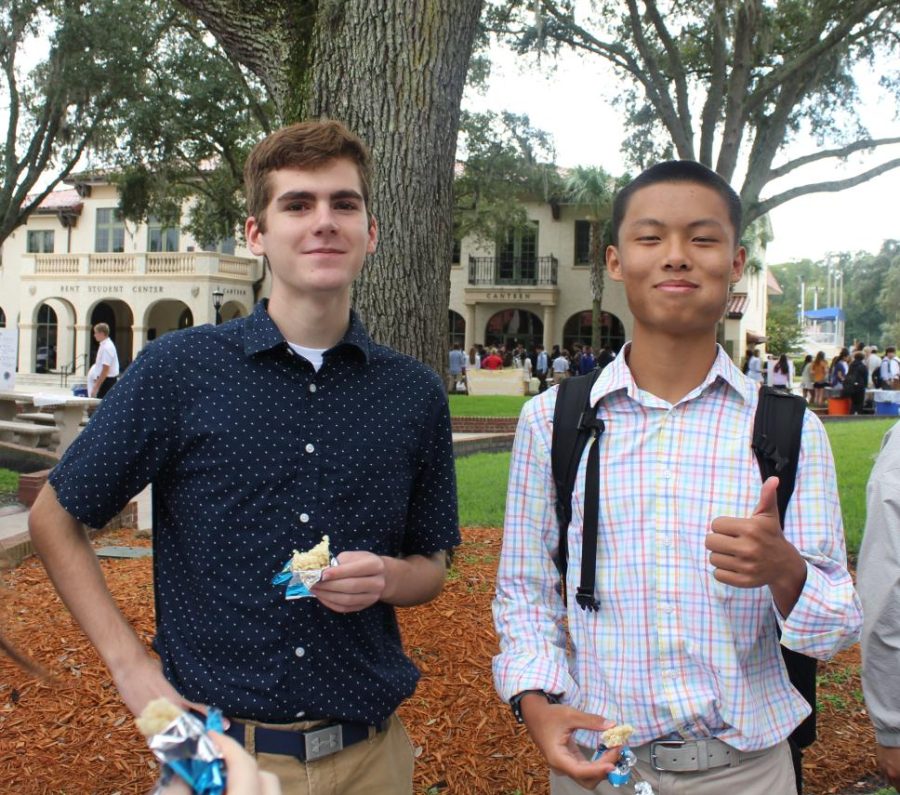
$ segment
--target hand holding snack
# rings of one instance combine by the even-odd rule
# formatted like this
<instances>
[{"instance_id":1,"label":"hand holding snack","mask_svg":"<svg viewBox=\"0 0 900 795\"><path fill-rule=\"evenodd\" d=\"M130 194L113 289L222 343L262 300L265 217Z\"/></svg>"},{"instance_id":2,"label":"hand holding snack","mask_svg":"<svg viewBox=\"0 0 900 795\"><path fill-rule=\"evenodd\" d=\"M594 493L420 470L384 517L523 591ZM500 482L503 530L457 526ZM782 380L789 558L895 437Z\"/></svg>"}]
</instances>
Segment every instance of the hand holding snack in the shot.
<instances>
[{"instance_id":1,"label":"hand holding snack","mask_svg":"<svg viewBox=\"0 0 900 795\"><path fill-rule=\"evenodd\" d=\"M619 724L604 731L601 736L601 741L592 757L592 761L599 759L611 749L619 749L619 756L615 763L614 768L607 776L608 781L615 789L632 783L635 795L654 795L651 785L642 778L637 769L637 757L626 744L635 730L630 724Z\"/></svg>"},{"instance_id":2,"label":"hand holding snack","mask_svg":"<svg viewBox=\"0 0 900 795\"><path fill-rule=\"evenodd\" d=\"M373 553L365 551L350 551L341 553L337 559L339 566L329 568L322 572L321 580L311 588L313 594L327 607L336 612L344 613L355 612L368 607L381 599L386 587L385 564L381 557Z\"/></svg>"},{"instance_id":3,"label":"hand holding snack","mask_svg":"<svg viewBox=\"0 0 900 795\"><path fill-rule=\"evenodd\" d=\"M285 598L291 600L312 597L311 587L320 580L324 570L332 565L337 565L331 557L328 535L324 535L321 541L306 552L300 552L294 549L291 557L271 580L272 585L286 585Z\"/></svg>"},{"instance_id":4,"label":"hand holding snack","mask_svg":"<svg viewBox=\"0 0 900 795\"><path fill-rule=\"evenodd\" d=\"M227 773L227 783L224 795L281 795L281 788L279 780L274 774L260 771L255 759L246 752L241 745L231 738L216 732L209 732L210 737L222 755ZM182 779L176 779L159 791L158 795L191 795L191 789Z\"/></svg>"},{"instance_id":5,"label":"hand holding snack","mask_svg":"<svg viewBox=\"0 0 900 795\"><path fill-rule=\"evenodd\" d=\"M216 709L209 710L205 724L192 714L185 712L163 697L149 702L136 721L138 728L147 739L149 747L162 766L160 779L153 795L163 791L178 776L190 787L190 792L196 795L223 795L225 791L225 768L220 751L212 742L207 734L207 729L222 729L221 713Z\"/></svg>"},{"instance_id":6,"label":"hand holding snack","mask_svg":"<svg viewBox=\"0 0 900 795\"><path fill-rule=\"evenodd\" d=\"M541 695L526 695L521 702L522 713L528 732L554 772L571 778L584 788L590 790L606 779L608 774L612 771L620 755L619 749L607 750L598 759L591 761L586 760L574 741L573 734L577 729L601 731L613 726L613 722L596 715L586 713L563 704L550 704Z\"/></svg>"}]
</instances>

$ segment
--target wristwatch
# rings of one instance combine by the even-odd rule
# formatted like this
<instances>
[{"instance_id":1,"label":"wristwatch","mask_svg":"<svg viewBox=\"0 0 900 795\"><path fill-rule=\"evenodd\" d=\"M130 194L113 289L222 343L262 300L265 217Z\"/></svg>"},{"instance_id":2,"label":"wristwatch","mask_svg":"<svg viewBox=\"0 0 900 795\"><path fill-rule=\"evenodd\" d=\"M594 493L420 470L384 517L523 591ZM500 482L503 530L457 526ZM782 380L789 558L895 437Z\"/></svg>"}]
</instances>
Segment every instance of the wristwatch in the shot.
<instances>
[{"instance_id":1,"label":"wristwatch","mask_svg":"<svg viewBox=\"0 0 900 795\"><path fill-rule=\"evenodd\" d=\"M532 694L541 695L546 699L548 703L555 704L559 704L561 700L559 696L547 693L543 690L539 689L532 689L519 692L509 699L509 703L515 719L517 723L522 724L524 720L521 709L521 701L527 695Z\"/></svg>"}]
</instances>

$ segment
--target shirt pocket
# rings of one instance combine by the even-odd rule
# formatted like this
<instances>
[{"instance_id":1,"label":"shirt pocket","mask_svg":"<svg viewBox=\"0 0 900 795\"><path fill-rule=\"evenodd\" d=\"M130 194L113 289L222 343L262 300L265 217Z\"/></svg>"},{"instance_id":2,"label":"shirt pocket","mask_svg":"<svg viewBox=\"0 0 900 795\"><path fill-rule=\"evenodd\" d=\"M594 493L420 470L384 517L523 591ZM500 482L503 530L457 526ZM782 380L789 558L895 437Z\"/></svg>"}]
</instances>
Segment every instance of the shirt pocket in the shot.
<instances>
[{"instance_id":1,"label":"shirt pocket","mask_svg":"<svg viewBox=\"0 0 900 795\"><path fill-rule=\"evenodd\" d=\"M335 506L340 512L351 515L359 523L365 525L377 525L384 529L404 527L409 510L414 474L412 459L409 450L396 443L384 441L361 443L348 450L335 469L332 493Z\"/></svg>"}]
</instances>

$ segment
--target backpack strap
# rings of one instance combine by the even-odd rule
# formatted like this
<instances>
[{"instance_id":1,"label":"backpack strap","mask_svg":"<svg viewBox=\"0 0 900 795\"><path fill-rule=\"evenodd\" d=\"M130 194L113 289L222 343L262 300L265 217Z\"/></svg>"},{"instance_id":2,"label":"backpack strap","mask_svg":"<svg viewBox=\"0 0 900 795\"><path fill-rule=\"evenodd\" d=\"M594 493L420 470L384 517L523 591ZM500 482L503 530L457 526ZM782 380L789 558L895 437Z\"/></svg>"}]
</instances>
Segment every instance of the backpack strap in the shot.
<instances>
[{"instance_id":1,"label":"backpack strap","mask_svg":"<svg viewBox=\"0 0 900 795\"><path fill-rule=\"evenodd\" d=\"M808 405L803 398L765 386L761 386L754 425L752 446L758 462L762 480L774 475L779 477L777 500L780 519L783 528L787 508L794 489L801 445L804 415ZM802 750L816 740L816 685L817 663L815 659L782 646L781 650L791 683L812 707L812 712L790 735L791 743Z\"/></svg>"},{"instance_id":2,"label":"backpack strap","mask_svg":"<svg viewBox=\"0 0 900 795\"><path fill-rule=\"evenodd\" d=\"M565 604L567 599L566 580L568 557L568 529L572 516L571 500L579 465L586 445L592 433L596 440L604 430L603 422L596 417L596 411L590 402L590 392L601 371L597 370L583 376L564 379L558 387L554 412L551 448L551 462L556 493L556 514L559 527L559 543L554 562L561 575L561 595ZM599 507L599 456L596 443L589 455L586 486L585 525L583 532L583 546L581 580L576 600L584 609L596 610L599 606L593 597L597 540L597 519Z\"/></svg>"},{"instance_id":3,"label":"backpack strap","mask_svg":"<svg viewBox=\"0 0 900 795\"><path fill-rule=\"evenodd\" d=\"M801 444L804 415L807 408L804 398L764 385L759 388L759 396L754 423L752 446L757 459L762 480L774 475L779 477L777 500L780 520L783 528L787 508L794 489Z\"/></svg>"}]
</instances>

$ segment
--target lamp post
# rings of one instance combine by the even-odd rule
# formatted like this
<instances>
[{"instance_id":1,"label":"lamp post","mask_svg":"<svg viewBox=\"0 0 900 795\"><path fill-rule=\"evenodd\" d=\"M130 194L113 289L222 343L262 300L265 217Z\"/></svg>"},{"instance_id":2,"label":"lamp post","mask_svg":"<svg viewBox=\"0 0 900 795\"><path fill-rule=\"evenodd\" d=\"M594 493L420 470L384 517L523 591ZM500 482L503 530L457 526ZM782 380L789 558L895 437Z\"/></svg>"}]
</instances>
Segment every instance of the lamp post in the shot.
<instances>
[{"instance_id":1,"label":"lamp post","mask_svg":"<svg viewBox=\"0 0 900 795\"><path fill-rule=\"evenodd\" d=\"M215 311L215 324L218 325L221 323L221 309L224 292L219 288L218 288L212 292L213 304Z\"/></svg>"}]
</instances>

